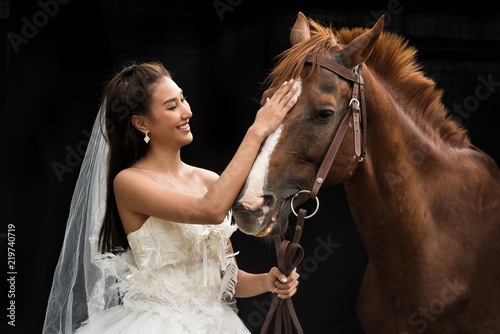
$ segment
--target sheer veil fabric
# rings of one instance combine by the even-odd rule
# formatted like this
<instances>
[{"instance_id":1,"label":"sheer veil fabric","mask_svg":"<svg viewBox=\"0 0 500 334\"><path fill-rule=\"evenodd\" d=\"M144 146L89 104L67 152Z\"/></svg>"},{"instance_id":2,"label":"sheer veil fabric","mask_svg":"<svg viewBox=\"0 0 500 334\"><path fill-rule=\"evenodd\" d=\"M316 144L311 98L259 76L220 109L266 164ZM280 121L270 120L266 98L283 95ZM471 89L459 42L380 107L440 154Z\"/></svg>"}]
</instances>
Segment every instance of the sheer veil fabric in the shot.
<instances>
[{"instance_id":1,"label":"sheer veil fabric","mask_svg":"<svg viewBox=\"0 0 500 334\"><path fill-rule=\"evenodd\" d=\"M113 288L120 271L125 269L119 267L116 262L101 255L98 248L98 236L104 215L106 198L106 180L109 148L104 134L101 119L105 113L102 107L94 123L91 136L72 198L63 245L55 271L51 290L48 301L45 321L43 327L43 334L72 333L88 318L108 308L119 304L120 300L117 290Z\"/></svg>"}]
</instances>

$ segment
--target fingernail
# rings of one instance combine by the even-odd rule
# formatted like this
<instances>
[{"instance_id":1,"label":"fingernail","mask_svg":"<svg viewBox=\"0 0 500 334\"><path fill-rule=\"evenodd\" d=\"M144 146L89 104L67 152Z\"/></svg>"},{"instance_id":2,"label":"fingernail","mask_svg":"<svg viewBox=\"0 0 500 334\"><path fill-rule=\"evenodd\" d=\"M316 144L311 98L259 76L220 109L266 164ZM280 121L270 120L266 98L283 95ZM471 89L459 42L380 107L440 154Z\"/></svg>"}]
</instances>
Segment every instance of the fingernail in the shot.
<instances>
[{"instance_id":1,"label":"fingernail","mask_svg":"<svg viewBox=\"0 0 500 334\"><path fill-rule=\"evenodd\" d=\"M289 80L289 82L293 82L295 80L293 78Z\"/></svg>"},{"instance_id":2,"label":"fingernail","mask_svg":"<svg viewBox=\"0 0 500 334\"><path fill-rule=\"evenodd\" d=\"M270 100L270 98L268 96L266 99L266 102Z\"/></svg>"},{"instance_id":3,"label":"fingernail","mask_svg":"<svg viewBox=\"0 0 500 334\"><path fill-rule=\"evenodd\" d=\"M287 278L285 276L283 279L282 277L282 282L286 282L285 283L287 282Z\"/></svg>"},{"instance_id":4,"label":"fingernail","mask_svg":"<svg viewBox=\"0 0 500 334\"><path fill-rule=\"evenodd\" d=\"M287 81L286 81L282 84L285 85L289 82Z\"/></svg>"}]
</instances>

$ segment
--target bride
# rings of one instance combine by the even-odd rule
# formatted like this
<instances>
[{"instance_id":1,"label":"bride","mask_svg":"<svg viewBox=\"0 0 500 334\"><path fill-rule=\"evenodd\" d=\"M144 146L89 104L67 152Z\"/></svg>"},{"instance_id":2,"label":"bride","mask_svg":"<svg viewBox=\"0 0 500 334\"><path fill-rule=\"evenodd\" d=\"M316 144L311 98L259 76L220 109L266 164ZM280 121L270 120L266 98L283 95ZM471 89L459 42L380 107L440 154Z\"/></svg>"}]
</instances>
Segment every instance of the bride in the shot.
<instances>
[{"instance_id":1,"label":"bride","mask_svg":"<svg viewBox=\"0 0 500 334\"><path fill-rule=\"evenodd\" d=\"M110 81L105 90L102 107L96 122L72 201L63 247L55 274L44 326L43 333L149 333L249 333L235 312L234 297L251 297L267 292L277 293L281 298L289 298L296 293L298 275L295 271L287 278L275 267L265 274L250 274L238 268L229 238L236 228L231 222L230 208L243 184L264 139L276 129L297 100L292 80L283 84L258 112L234 157L221 175L188 165L181 160L180 149L194 139L188 122L193 115L183 92L160 63L147 63L127 67Z\"/></svg>"}]
</instances>

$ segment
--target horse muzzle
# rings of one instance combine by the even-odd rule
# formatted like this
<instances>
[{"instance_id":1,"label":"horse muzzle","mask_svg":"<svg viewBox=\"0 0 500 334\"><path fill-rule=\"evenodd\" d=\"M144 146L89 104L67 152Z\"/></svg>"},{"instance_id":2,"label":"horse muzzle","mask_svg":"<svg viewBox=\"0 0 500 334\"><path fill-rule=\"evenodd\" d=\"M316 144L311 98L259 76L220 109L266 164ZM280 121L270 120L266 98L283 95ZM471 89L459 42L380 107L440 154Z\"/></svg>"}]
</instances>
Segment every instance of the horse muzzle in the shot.
<instances>
[{"instance_id":1,"label":"horse muzzle","mask_svg":"<svg viewBox=\"0 0 500 334\"><path fill-rule=\"evenodd\" d=\"M232 209L233 215L240 230L245 233L259 237L271 236L276 235L281 235L286 229L288 225L287 219L290 212L290 199L278 202L274 198L271 200L263 200L263 205L253 210L249 209L245 204L240 201L236 202Z\"/></svg>"}]
</instances>

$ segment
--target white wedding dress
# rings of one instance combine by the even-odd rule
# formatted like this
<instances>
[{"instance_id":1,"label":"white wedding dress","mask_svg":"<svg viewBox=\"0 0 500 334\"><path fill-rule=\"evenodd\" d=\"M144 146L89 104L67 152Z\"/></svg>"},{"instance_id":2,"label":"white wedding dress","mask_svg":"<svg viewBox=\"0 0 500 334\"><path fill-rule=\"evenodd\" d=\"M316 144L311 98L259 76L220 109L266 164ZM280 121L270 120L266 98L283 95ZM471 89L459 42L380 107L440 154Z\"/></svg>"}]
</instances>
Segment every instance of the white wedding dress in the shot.
<instances>
[{"instance_id":1,"label":"white wedding dress","mask_svg":"<svg viewBox=\"0 0 500 334\"><path fill-rule=\"evenodd\" d=\"M129 333L166 334L199 333L233 334L249 332L236 313L234 294L238 269L233 254L228 253L228 239L237 227L232 225L229 214L221 225L197 225L173 223L150 217L140 229L128 235L131 250L119 256L113 257L106 256L106 261L118 261L126 268L122 279L117 283L123 304L108 309L90 317L76 333L107 334Z\"/></svg>"}]
</instances>

